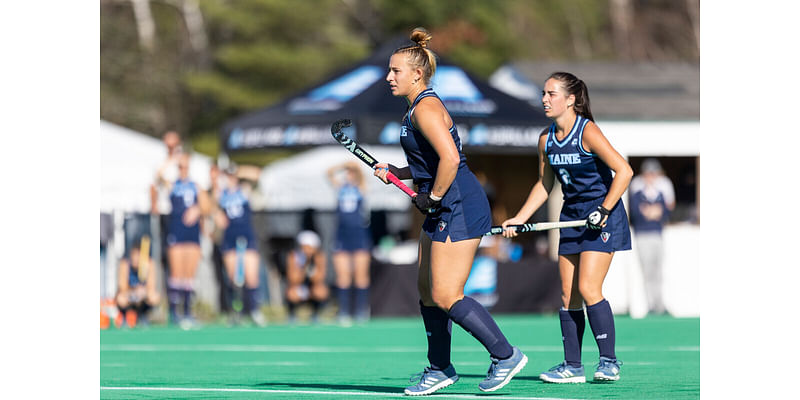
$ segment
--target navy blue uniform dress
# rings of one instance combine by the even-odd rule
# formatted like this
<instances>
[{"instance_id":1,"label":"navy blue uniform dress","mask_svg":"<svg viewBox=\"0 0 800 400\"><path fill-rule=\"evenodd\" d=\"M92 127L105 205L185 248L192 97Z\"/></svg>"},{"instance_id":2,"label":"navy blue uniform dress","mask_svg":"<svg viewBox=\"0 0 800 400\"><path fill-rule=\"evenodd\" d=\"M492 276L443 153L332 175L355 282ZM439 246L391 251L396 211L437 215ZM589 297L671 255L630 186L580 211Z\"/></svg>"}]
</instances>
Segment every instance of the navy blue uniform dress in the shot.
<instances>
[{"instance_id":1,"label":"navy blue uniform dress","mask_svg":"<svg viewBox=\"0 0 800 400\"><path fill-rule=\"evenodd\" d=\"M170 196L170 200L172 208L169 218L167 244L170 246L180 243L192 243L199 244L200 238L199 220L194 224L190 226L185 225L182 220L184 212L189 208L197 203L198 195L196 185L192 181L178 179L174 184Z\"/></svg>"},{"instance_id":2,"label":"navy blue uniform dress","mask_svg":"<svg viewBox=\"0 0 800 400\"><path fill-rule=\"evenodd\" d=\"M236 249L236 239L243 236L247 241L247 249L257 249L255 237L253 229L251 215L252 215L248 200L240 189L232 190L225 189L222 194L219 201L220 207L224 209L229 223L223 235L222 250L224 252Z\"/></svg>"},{"instance_id":3,"label":"navy blue uniform dress","mask_svg":"<svg viewBox=\"0 0 800 400\"><path fill-rule=\"evenodd\" d=\"M338 197L337 212L338 222L334 247L334 251L346 251L350 252L360 250L368 250L371 245L371 239L368 225L368 221L365 215L364 199L358 187L348 183L343 185L339 190Z\"/></svg>"},{"instance_id":4,"label":"navy blue uniform dress","mask_svg":"<svg viewBox=\"0 0 800 400\"><path fill-rule=\"evenodd\" d=\"M552 170L561 184L564 200L560 216L560 221L568 221L585 219L602 204L613 180L611 169L595 154L587 152L582 145L582 137L585 127L589 120L579 114L570 132L561 142L555 136L556 127L554 122L550 127L545 147L545 152ZM601 231L582 227L560 229L559 254L577 254L584 251L612 252L631 249L631 238L627 215L623 204L620 200L611 210L606 226Z\"/></svg>"},{"instance_id":5,"label":"navy blue uniform dress","mask_svg":"<svg viewBox=\"0 0 800 400\"><path fill-rule=\"evenodd\" d=\"M486 195L481 185L467 166L465 156L461 150L461 144L455 123L448 129L460 155L460 162L455 179L441 201L441 208L433 214L428 214L422 226L423 230L433 241L445 242L448 236L452 242L483 236L491 227L491 213ZM414 100L402 122L400 142L405 152L412 177L420 193L431 192L438 168L439 156L421 132L414 127L410 119L418 102L426 97L434 97L441 101L432 89L426 89Z\"/></svg>"}]
</instances>

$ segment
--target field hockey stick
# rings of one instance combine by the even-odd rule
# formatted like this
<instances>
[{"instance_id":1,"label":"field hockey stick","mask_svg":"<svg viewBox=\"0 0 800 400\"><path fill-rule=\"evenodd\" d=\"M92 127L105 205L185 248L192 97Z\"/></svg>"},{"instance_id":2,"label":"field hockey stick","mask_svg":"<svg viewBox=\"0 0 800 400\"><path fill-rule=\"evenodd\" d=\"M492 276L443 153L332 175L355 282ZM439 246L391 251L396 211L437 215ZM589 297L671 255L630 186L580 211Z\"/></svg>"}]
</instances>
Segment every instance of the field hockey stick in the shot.
<instances>
[{"instance_id":1,"label":"field hockey stick","mask_svg":"<svg viewBox=\"0 0 800 400\"><path fill-rule=\"evenodd\" d=\"M515 228L517 233L521 233L538 231L542 231L554 229L568 228L584 226L586 225L586 220L578 220L576 221L546 222L540 223L530 223L518 225L508 225L506 229ZM503 233L503 226L492 226L489 232L486 233L482 236L489 236Z\"/></svg>"},{"instance_id":2,"label":"field hockey stick","mask_svg":"<svg viewBox=\"0 0 800 400\"><path fill-rule=\"evenodd\" d=\"M242 236L236 238L236 268L233 281L235 294L235 297L232 303L232 308L238 313L242 311L243 307L243 288L245 281L245 267L244 259L247 246L247 239Z\"/></svg>"},{"instance_id":3,"label":"field hockey stick","mask_svg":"<svg viewBox=\"0 0 800 400\"><path fill-rule=\"evenodd\" d=\"M138 274L138 278L140 282L145 282L147 277L149 264L150 242L150 238L147 234L141 237L140 248L139 261Z\"/></svg>"},{"instance_id":4,"label":"field hockey stick","mask_svg":"<svg viewBox=\"0 0 800 400\"><path fill-rule=\"evenodd\" d=\"M343 128L353 125L350 119L340 119L333 123L331 127L331 133L335 140L341 144L358 158L374 169L378 162L352 139L345 135L342 131ZM386 176L387 180L388 180L412 198L416 197L417 193L406 185L390 172L388 172Z\"/></svg>"}]
</instances>

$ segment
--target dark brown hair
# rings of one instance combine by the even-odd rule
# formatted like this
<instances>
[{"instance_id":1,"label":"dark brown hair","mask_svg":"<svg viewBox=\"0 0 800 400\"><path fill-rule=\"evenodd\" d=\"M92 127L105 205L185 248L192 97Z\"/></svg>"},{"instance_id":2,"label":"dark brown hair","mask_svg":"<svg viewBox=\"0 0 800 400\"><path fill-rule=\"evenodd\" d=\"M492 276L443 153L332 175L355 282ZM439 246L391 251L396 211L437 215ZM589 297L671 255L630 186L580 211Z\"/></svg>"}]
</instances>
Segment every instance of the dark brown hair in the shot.
<instances>
[{"instance_id":1,"label":"dark brown hair","mask_svg":"<svg viewBox=\"0 0 800 400\"><path fill-rule=\"evenodd\" d=\"M567 72L554 72L546 79L555 79L561 82L569 95L575 95L575 100L573 107L576 114L580 115L594 122L590 107L590 101L587 87L585 83L574 75Z\"/></svg>"},{"instance_id":2,"label":"dark brown hair","mask_svg":"<svg viewBox=\"0 0 800 400\"><path fill-rule=\"evenodd\" d=\"M430 80L435 73L437 63L435 53L427 48L428 44L432 37L430 33L425 28L419 27L412 31L410 38L415 44L402 47L395 50L392 54L403 53L407 54L407 61L413 68L419 68L423 70L423 81L427 86L430 82Z\"/></svg>"}]
</instances>

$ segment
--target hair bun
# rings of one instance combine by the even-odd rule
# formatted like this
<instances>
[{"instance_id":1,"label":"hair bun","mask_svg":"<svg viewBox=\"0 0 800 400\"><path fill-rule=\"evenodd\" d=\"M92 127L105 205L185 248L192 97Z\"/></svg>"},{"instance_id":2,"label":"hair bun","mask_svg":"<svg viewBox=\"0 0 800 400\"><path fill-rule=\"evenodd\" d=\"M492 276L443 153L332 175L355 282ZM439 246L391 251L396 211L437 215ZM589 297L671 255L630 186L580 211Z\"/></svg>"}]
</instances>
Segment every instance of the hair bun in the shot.
<instances>
[{"instance_id":1,"label":"hair bun","mask_svg":"<svg viewBox=\"0 0 800 400\"><path fill-rule=\"evenodd\" d=\"M426 48L428 44L432 37L430 33L426 29L421 27L416 27L412 32L410 37L413 42L417 43L417 45L423 48Z\"/></svg>"}]
</instances>

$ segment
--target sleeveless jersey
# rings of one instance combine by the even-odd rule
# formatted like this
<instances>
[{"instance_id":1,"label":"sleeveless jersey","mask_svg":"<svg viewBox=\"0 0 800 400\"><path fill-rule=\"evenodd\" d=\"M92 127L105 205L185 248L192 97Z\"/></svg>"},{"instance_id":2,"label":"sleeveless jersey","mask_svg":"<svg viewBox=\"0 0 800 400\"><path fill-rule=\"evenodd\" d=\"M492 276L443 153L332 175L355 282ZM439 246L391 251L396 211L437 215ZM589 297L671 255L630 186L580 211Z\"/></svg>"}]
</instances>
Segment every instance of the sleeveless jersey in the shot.
<instances>
[{"instance_id":1,"label":"sleeveless jersey","mask_svg":"<svg viewBox=\"0 0 800 400\"><path fill-rule=\"evenodd\" d=\"M251 210L247 199L240 189L232 190L225 189L221 195L219 201L220 206L224 209L227 218L229 222L225 236L228 236L228 232L246 234L252 234Z\"/></svg>"},{"instance_id":2,"label":"sleeveless jersey","mask_svg":"<svg viewBox=\"0 0 800 400\"><path fill-rule=\"evenodd\" d=\"M366 226L364 206L364 199L358 187L348 183L343 185L339 190L338 195L337 213L338 219L338 225L340 229L347 229L362 228Z\"/></svg>"},{"instance_id":3,"label":"sleeveless jersey","mask_svg":"<svg viewBox=\"0 0 800 400\"><path fill-rule=\"evenodd\" d=\"M425 97L435 97L441 101L441 100L432 89L428 88L418 95L409 108L402 121L400 137L400 143L405 153L413 179L416 184L434 180L438 169L439 157L436 151L420 131L415 128L411 122L411 117L417 104ZM461 150L462 146L454 121L449 130L460 156L460 162L459 169L466 166L466 158Z\"/></svg>"},{"instance_id":4,"label":"sleeveless jersey","mask_svg":"<svg viewBox=\"0 0 800 400\"><path fill-rule=\"evenodd\" d=\"M587 152L582 145L582 137L584 129L589 120L583 116L578 115L569 134L560 142L556 137L556 124L552 124L549 130L545 148L545 152L552 170L562 186L563 197L565 202L586 201L602 198L607 194L613 178L609 167L595 154Z\"/></svg>"},{"instance_id":5,"label":"sleeveless jersey","mask_svg":"<svg viewBox=\"0 0 800 400\"><path fill-rule=\"evenodd\" d=\"M170 214L171 223L176 227L183 224L182 219L183 213L192 206L197 203L198 194L196 185L192 181L178 179L174 184L170 196L170 200L172 208L171 215Z\"/></svg>"}]
</instances>

